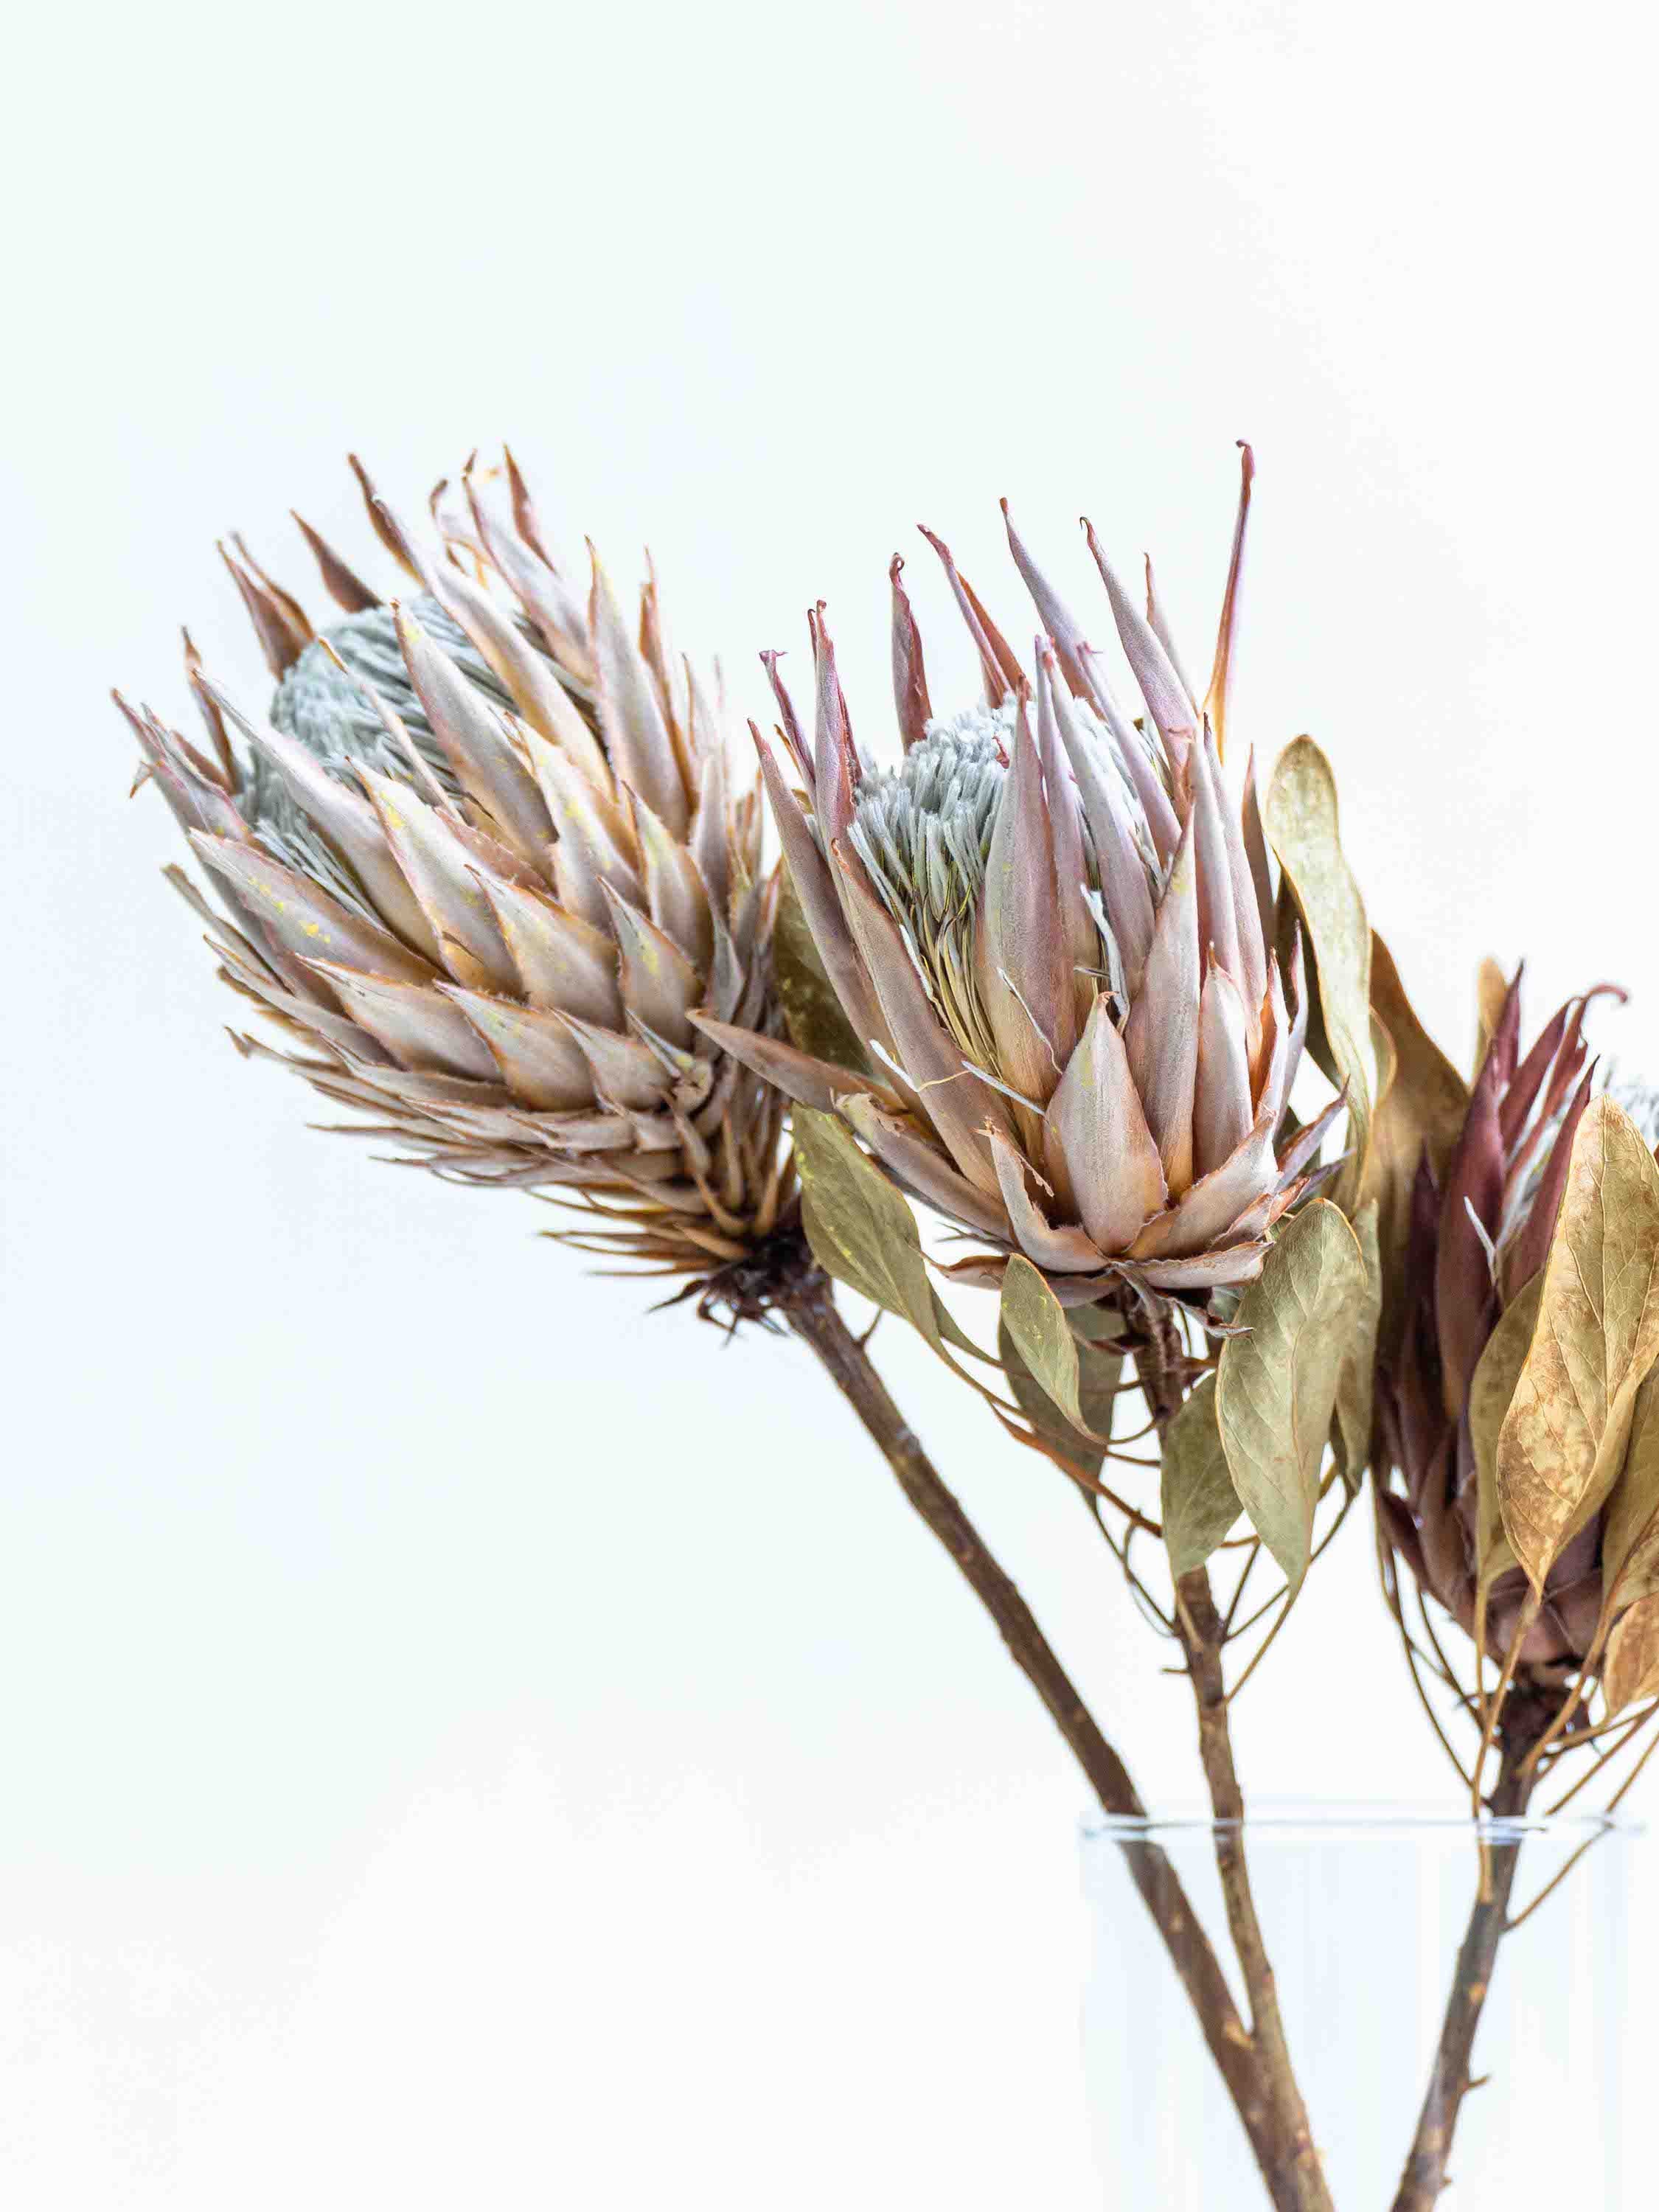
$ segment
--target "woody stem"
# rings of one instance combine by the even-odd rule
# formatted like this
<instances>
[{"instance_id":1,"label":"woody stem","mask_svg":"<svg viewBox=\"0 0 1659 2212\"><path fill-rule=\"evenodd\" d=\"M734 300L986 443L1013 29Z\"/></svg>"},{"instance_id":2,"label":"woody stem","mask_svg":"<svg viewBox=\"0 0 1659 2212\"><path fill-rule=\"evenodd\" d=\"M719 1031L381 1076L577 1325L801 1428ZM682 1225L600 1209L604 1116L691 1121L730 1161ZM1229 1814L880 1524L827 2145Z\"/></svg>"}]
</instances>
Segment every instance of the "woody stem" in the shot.
<instances>
[{"instance_id":1,"label":"woody stem","mask_svg":"<svg viewBox=\"0 0 1659 2212\"><path fill-rule=\"evenodd\" d=\"M1182 1577L1176 1585L1176 1631L1184 1651L1197 1712L1200 1759L1213 1816L1214 1850L1229 1926L1250 2008L1250 2032L1269 2104L1273 2163L1269 2183L1283 2193L1274 2197L1304 2212L1334 2212L1291 2056L1272 1967L1254 1898L1244 1844L1245 1806L1232 1749L1223 1655L1228 1632L1213 1601L1208 1573L1201 1567ZM1137 1372L1162 1438L1185 1396L1188 1366L1176 1326L1166 1315L1152 1317L1136 1351Z\"/></svg>"},{"instance_id":2,"label":"woody stem","mask_svg":"<svg viewBox=\"0 0 1659 2212\"><path fill-rule=\"evenodd\" d=\"M836 1310L830 1280L815 1268L800 1272L778 1287L773 1308L814 1352L884 1456L908 1502L941 1545L998 1628L1010 1655L1041 1698L1107 1814L1141 1821L1146 1809L1121 1759L1101 1730L1017 1588L994 1559L963 1508L927 1458L860 1343ZM1222 1968L1166 1852L1143 1835L1118 1838L1128 1871L1187 1994L1206 2044L1246 2130L1275 2212L1329 2212L1323 2195L1311 2195L1296 2169L1278 2100L1271 2094L1260 2048L1241 2021Z\"/></svg>"},{"instance_id":3,"label":"woody stem","mask_svg":"<svg viewBox=\"0 0 1659 2212\"><path fill-rule=\"evenodd\" d=\"M1206 1570L1200 1568L1180 1579L1176 1620L1197 1709L1200 1758L1213 1815L1214 1850L1227 1917L1250 2008L1251 2029L1274 2112L1279 2160L1298 2212L1333 2212L1291 2055L1273 1972L1255 1905L1246 1856L1244 1802L1231 1744L1222 1654L1225 1639Z\"/></svg>"},{"instance_id":4,"label":"woody stem","mask_svg":"<svg viewBox=\"0 0 1659 2212\"><path fill-rule=\"evenodd\" d=\"M1424 2101L1392 2212L1431 2212L1447 2185L1448 2164L1463 2100L1471 2087L1470 2069L1473 2048L1506 1924L1519 1858L1520 1838L1491 1844L1482 1853L1482 1876L1460 1949ZM1527 1759L1540 1730L1522 1724L1502 1730L1498 1778L1489 1806L1494 1818L1517 1819L1523 1815L1537 1778Z\"/></svg>"}]
</instances>

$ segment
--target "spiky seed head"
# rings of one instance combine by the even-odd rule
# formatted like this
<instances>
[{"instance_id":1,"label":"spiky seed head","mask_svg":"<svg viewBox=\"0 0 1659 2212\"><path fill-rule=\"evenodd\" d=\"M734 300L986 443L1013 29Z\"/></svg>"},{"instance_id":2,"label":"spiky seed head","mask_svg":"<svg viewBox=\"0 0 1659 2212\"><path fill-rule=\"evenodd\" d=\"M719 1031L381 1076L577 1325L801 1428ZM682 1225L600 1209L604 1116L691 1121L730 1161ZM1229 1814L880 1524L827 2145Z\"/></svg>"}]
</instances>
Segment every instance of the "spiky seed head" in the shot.
<instances>
[{"instance_id":1,"label":"spiky seed head","mask_svg":"<svg viewBox=\"0 0 1659 2212\"><path fill-rule=\"evenodd\" d=\"M875 769L854 743L822 609L812 618L817 710L811 743L768 655L804 806L775 760L765 763L769 794L818 956L870 1060L857 1073L726 1039L808 1104L836 1103L894 1179L985 1240L992 1249L954 1270L968 1281L997 1281L1012 1252L1029 1256L1066 1303L1085 1304L1121 1290L1205 1298L1259 1272L1274 1221L1309 1186L1328 1115L1284 1146L1279 1133L1308 1018L1299 950L1286 976L1270 951L1269 870L1255 817L1225 779L1220 753L1249 471L1249 455L1213 680L1201 704L1183 677L1155 598L1139 611L1089 535L1142 710L1122 707L1101 661L1009 524L1010 546L1043 628L1024 667L942 542L930 536L980 659L984 702L947 719L933 715L920 631L894 560L893 670L902 758Z\"/></svg>"},{"instance_id":2,"label":"spiky seed head","mask_svg":"<svg viewBox=\"0 0 1659 2212\"><path fill-rule=\"evenodd\" d=\"M243 718L186 656L210 739L206 753L148 714L128 713L149 768L221 892L226 912L215 915L179 870L173 878L215 925L224 977L286 1036L286 1050L242 1036L242 1048L286 1060L332 1101L365 1111L405 1156L453 1181L536 1188L595 1217L569 1242L667 1273L703 1273L765 1244L794 1204L777 1093L693 1024L702 1011L749 1035L777 1027L769 959L776 884L761 873L758 793L731 787L726 732L706 690L666 649L653 581L632 631L596 558L590 592L579 598L550 557L524 486L509 460L507 499L469 471L459 497L436 502L437 540L428 548L394 519L359 471L376 532L410 574L403 599L383 601L302 524L341 612L321 630L240 547L227 557L277 682L267 722Z\"/></svg>"}]
</instances>

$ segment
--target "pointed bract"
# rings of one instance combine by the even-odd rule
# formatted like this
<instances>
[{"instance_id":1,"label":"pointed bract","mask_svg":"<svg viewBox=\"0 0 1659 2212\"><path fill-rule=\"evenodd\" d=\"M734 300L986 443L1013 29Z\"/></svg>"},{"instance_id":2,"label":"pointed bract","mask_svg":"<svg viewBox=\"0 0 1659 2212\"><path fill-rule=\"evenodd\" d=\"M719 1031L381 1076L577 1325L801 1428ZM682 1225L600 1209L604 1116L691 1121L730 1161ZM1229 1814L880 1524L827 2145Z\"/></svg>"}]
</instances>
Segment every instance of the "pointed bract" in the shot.
<instances>
[{"instance_id":1,"label":"pointed bract","mask_svg":"<svg viewBox=\"0 0 1659 2212\"><path fill-rule=\"evenodd\" d=\"M820 607L810 620L818 684L811 757L780 685L785 732L808 790L804 808L763 747L763 780L823 972L896 1105L842 1102L827 1062L778 1065L778 1079L820 1111L834 1107L905 1192L990 1238L994 1254L953 1266L956 1279L995 1281L1009 1252L1028 1257L1068 1309L1097 1300L1205 1299L1259 1273L1275 1224L1325 1170L1277 1152L1311 1010L1298 936L1289 955L1291 999L1267 948L1273 891L1260 822L1226 781L1148 575L1148 613L1130 604L1090 532L1123 648L1149 712L1142 727L1120 707L1098 657L1017 532L1003 502L1010 550L1044 623L1028 677L940 538L924 532L938 554L980 661L986 704L940 718L922 673L922 642L896 560L890 569L897 765L878 769L855 747ZM1224 704L1233 615L1225 613L1212 696ZM1238 533L1229 592L1237 596Z\"/></svg>"},{"instance_id":2,"label":"pointed bract","mask_svg":"<svg viewBox=\"0 0 1659 2212\"><path fill-rule=\"evenodd\" d=\"M236 540L225 556L279 684L270 724L241 716L208 682L187 640L187 674L210 732L211 759L149 716L125 708L145 762L224 897L228 921L191 888L231 985L277 1026L287 1052L239 1038L246 1054L283 1060L420 1164L452 1180L505 1187L546 1185L607 1217L598 1249L698 1277L771 1237L797 1203L782 1134L781 1012L769 984L775 885L762 873L758 792L730 785L723 720L694 672L669 654L653 578L636 643L598 561L587 610L559 575L511 457L505 493L472 463L434 494L435 545L397 519L354 460L376 535L420 587L390 605L307 525L300 526L343 617L321 633ZM817 854L820 905L852 945L825 860ZM836 1070L834 1099L860 1083ZM884 1112L899 1095L875 1085Z\"/></svg>"}]
</instances>

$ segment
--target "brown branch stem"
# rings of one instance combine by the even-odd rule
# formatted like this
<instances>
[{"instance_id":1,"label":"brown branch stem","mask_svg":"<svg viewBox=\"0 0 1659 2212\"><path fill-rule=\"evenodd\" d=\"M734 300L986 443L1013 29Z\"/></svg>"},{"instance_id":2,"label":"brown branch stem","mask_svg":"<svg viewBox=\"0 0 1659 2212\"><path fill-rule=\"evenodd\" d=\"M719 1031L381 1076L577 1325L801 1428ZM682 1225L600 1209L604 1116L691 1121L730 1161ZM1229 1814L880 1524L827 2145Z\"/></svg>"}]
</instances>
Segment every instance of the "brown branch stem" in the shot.
<instances>
[{"instance_id":1,"label":"brown branch stem","mask_svg":"<svg viewBox=\"0 0 1659 2212\"><path fill-rule=\"evenodd\" d=\"M1271 1964L1249 1881L1244 1839L1245 1806L1233 1753L1223 1655L1228 1630L1215 1605L1207 1571L1200 1566L1176 1583L1176 1623L1197 1710L1200 1757L1213 1816L1214 1850L1229 1925L1250 2008L1251 2032L1269 2105L1273 2147L1269 2172L1276 2197L1304 2212L1334 2212L1289 2051ZM1186 1379L1176 1328L1167 1316L1154 1316L1135 1356L1147 1402L1162 1436L1184 1399Z\"/></svg>"},{"instance_id":2,"label":"brown branch stem","mask_svg":"<svg viewBox=\"0 0 1659 2212\"><path fill-rule=\"evenodd\" d=\"M1431 2212L1448 2184L1448 2164L1463 2100L1470 2088L1472 2051L1506 1926L1520 1853L1520 1839L1491 1845L1482 1852L1482 1876L1458 1955L1427 2089L1392 2212ZM1526 1763L1540 1729L1523 1725L1500 1730L1500 1765L1489 1808L1495 1819L1516 1819L1524 1814L1537 1775Z\"/></svg>"},{"instance_id":3,"label":"brown branch stem","mask_svg":"<svg viewBox=\"0 0 1659 2212\"><path fill-rule=\"evenodd\" d=\"M868 1358L836 1310L830 1283L814 1269L780 1291L775 1307L817 1357L888 1462L907 1499L949 1555L993 1620L1016 1663L1036 1690L1108 1815L1143 1820L1146 1809L1123 1761L1103 1734L1016 1586L995 1560L956 1498L935 1470ZM1129 1872L1189 2000L1208 2048L1242 2120L1276 2212L1324 2212L1327 2199L1305 2194L1285 2164L1284 2129L1263 2072L1258 2048L1240 2017L1224 1972L1166 1853L1151 1840L1127 1837L1119 1840Z\"/></svg>"},{"instance_id":4,"label":"brown branch stem","mask_svg":"<svg viewBox=\"0 0 1659 2212\"><path fill-rule=\"evenodd\" d=\"M1278 2165L1298 2212L1332 2212L1332 2204L1292 2063L1271 1965L1251 1888L1244 1840L1245 1807L1231 1745L1226 1687L1222 1657L1225 1632L1205 1569L1184 1576L1178 1585L1180 1632L1197 1709L1200 1757L1214 1819L1214 1850L1228 1920L1250 2007L1251 2027L1273 2111Z\"/></svg>"}]
</instances>

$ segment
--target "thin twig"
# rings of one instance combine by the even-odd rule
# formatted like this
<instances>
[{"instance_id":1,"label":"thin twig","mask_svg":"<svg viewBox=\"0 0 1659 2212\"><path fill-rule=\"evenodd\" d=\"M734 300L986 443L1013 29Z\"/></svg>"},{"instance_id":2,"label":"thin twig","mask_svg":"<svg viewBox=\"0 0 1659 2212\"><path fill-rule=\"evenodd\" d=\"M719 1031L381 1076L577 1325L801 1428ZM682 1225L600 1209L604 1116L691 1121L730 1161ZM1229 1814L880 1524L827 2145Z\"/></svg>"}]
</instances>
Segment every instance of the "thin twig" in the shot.
<instances>
[{"instance_id":1,"label":"thin twig","mask_svg":"<svg viewBox=\"0 0 1659 2212\"><path fill-rule=\"evenodd\" d=\"M1234 1642L1246 1635L1267 1614L1282 1603L1288 1593L1288 1585L1281 1585L1249 1614L1237 1627L1226 1632L1226 1641Z\"/></svg>"},{"instance_id":2,"label":"thin twig","mask_svg":"<svg viewBox=\"0 0 1659 2212\"><path fill-rule=\"evenodd\" d=\"M1418 1670L1421 1655L1401 1620L1401 1639L1413 1685L1434 1731L1464 1787L1472 1790L1474 1778L1460 1757L1423 1684Z\"/></svg>"},{"instance_id":3,"label":"thin twig","mask_svg":"<svg viewBox=\"0 0 1659 2212\"><path fill-rule=\"evenodd\" d=\"M1659 1709L1651 1704L1632 1716L1620 1716L1575 1741L1575 1744L1558 1752L1540 1771L1551 1775L1558 1765L1574 1750L1610 1733L1619 1735L1619 1741L1607 1746L1572 1786L1547 1809L1552 1817L1565 1808L1582 1790L1597 1782L1653 1721Z\"/></svg>"},{"instance_id":4,"label":"thin twig","mask_svg":"<svg viewBox=\"0 0 1659 2212\"><path fill-rule=\"evenodd\" d=\"M1472 1717L1475 1701L1459 1680L1451 1665L1429 1611L1426 1597L1420 1585L1414 1585L1419 1613L1442 1678L1458 1697L1460 1706Z\"/></svg>"},{"instance_id":5,"label":"thin twig","mask_svg":"<svg viewBox=\"0 0 1659 2212\"><path fill-rule=\"evenodd\" d=\"M1564 1699L1547 1731L1528 1755L1528 1765L1535 1770L1541 1757L1564 1735L1589 1692L1591 1680L1598 1667L1608 1628L1605 1607L1590 1646L1577 1668L1569 1696Z\"/></svg>"},{"instance_id":6,"label":"thin twig","mask_svg":"<svg viewBox=\"0 0 1659 2212\"><path fill-rule=\"evenodd\" d=\"M1121 1571L1138 1607L1159 1634L1173 1635L1173 1626L1130 1564L1129 1551L1133 1536L1139 1532L1133 1522L1126 1527L1121 1544L1115 1538L1101 1509L1101 1500L1086 1492L1081 1493L1104 1543Z\"/></svg>"},{"instance_id":7,"label":"thin twig","mask_svg":"<svg viewBox=\"0 0 1659 2212\"><path fill-rule=\"evenodd\" d=\"M1131 1547L1136 1535L1141 1532L1132 1525L1126 1528L1120 1554L1122 1568L1130 1589L1143 1613L1155 1626L1157 1632L1167 1638L1175 1635L1174 1619L1164 1611L1146 1583L1133 1568L1130 1557Z\"/></svg>"},{"instance_id":8,"label":"thin twig","mask_svg":"<svg viewBox=\"0 0 1659 2212\"><path fill-rule=\"evenodd\" d=\"M1247 1584L1262 1554L1263 1547L1259 1536L1253 1536L1249 1541L1249 1554L1241 1570L1226 1611L1223 1619L1224 1638L1231 1638L1234 1632L1234 1620Z\"/></svg>"},{"instance_id":9,"label":"thin twig","mask_svg":"<svg viewBox=\"0 0 1659 2212\"><path fill-rule=\"evenodd\" d=\"M1602 1839L1609 1830L1600 1826L1572 1855L1544 1888L1519 1914L1506 1923L1506 1932L1512 1932L1522 1926L1556 1891L1593 1845ZM1607 1822L1638 1778L1656 1749L1659 1749L1659 1735L1653 1737L1628 1776L1609 1800L1600 1818Z\"/></svg>"},{"instance_id":10,"label":"thin twig","mask_svg":"<svg viewBox=\"0 0 1659 2212\"><path fill-rule=\"evenodd\" d=\"M1231 1609L1223 1620L1224 1640L1232 1642L1243 1638L1270 1612L1291 1596L1287 1584L1278 1589L1236 1627L1230 1626ZM1310 1553L1309 1568L1322 1556L1339 1531L1352 1501L1351 1494L1320 1541ZM1278 1631L1278 1623L1250 1662L1252 1668ZM1234 1686L1233 1695L1243 1686L1243 1678ZM1237 1602L1238 1590L1234 1593L1234 1605Z\"/></svg>"},{"instance_id":11,"label":"thin twig","mask_svg":"<svg viewBox=\"0 0 1659 2212\"><path fill-rule=\"evenodd\" d=\"M1288 1590L1283 1594L1285 1601L1278 1617L1226 1694L1224 1704L1229 1710L1233 1706L1259 1665L1275 1641L1293 1608L1294 1596Z\"/></svg>"}]
</instances>

